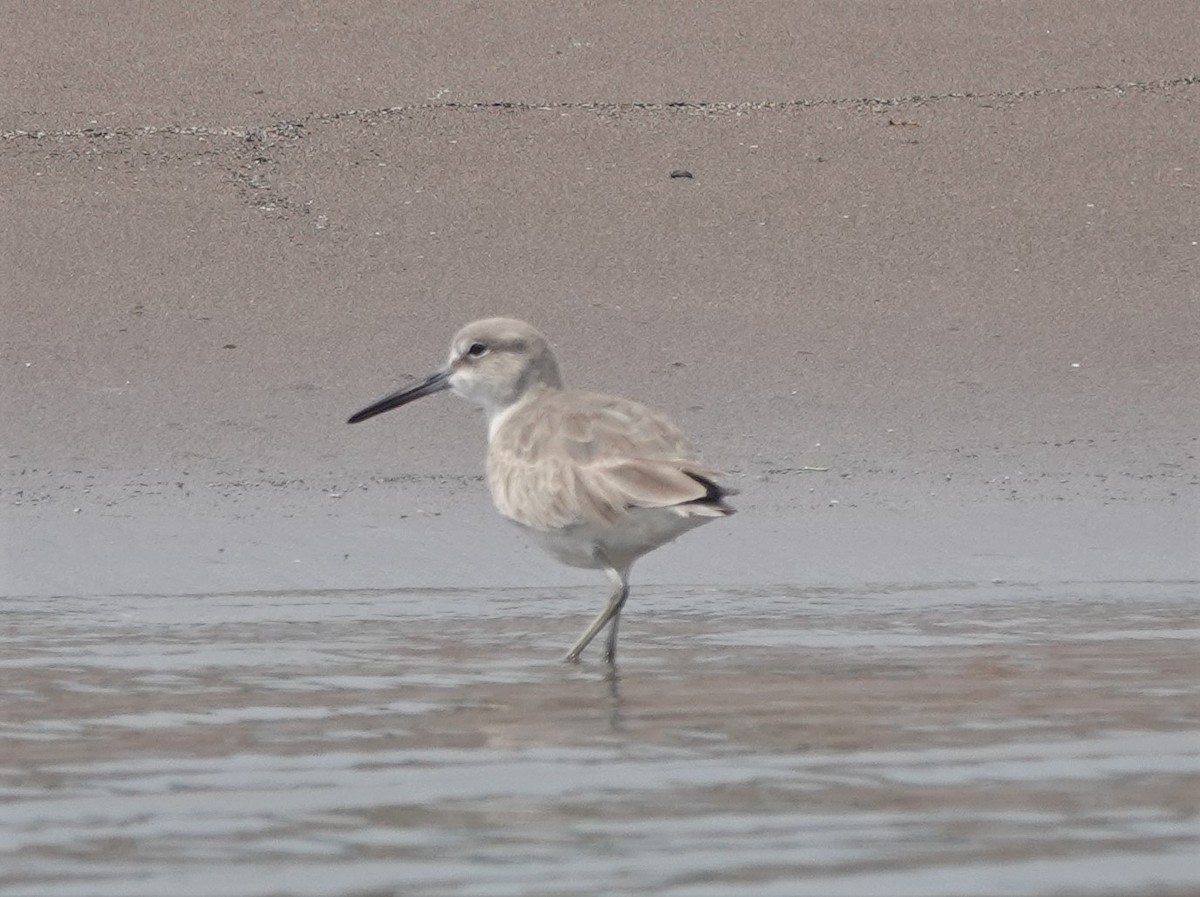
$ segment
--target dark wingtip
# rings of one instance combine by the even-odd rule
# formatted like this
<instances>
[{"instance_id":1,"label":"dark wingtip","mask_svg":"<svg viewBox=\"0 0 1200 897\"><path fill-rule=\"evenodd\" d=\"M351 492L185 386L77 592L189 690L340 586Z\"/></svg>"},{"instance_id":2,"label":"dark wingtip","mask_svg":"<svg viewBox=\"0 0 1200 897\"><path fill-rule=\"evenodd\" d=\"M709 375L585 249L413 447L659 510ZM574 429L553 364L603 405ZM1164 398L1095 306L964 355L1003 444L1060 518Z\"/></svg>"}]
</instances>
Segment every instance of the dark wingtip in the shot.
<instances>
[{"instance_id":1,"label":"dark wingtip","mask_svg":"<svg viewBox=\"0 0 1200 897\"><path fill-rule=\"evenodd\" d=\"M725 499L730 496L738 494L737 490L724 487L709 478L691 471L683 471L686 475L705 487L707 494L693 502L707 505L728 515L736 514L736 509L726 503Z\"/></svg>"}]
</instances>

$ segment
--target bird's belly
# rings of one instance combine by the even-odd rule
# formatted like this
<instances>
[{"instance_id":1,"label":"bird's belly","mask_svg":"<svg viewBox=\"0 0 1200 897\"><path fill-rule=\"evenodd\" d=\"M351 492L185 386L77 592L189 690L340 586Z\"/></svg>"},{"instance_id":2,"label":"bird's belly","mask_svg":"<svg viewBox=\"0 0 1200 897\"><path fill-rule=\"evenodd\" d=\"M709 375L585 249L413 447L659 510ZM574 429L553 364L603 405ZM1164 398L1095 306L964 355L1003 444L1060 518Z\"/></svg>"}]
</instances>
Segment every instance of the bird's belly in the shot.
<instances>
[{"instance_id":1,"label":"bird's belly","mask_svg":"<svg viewBox=\"0 0 1200 897\"><path fill-rule=\"evenodd\" d=\"M550 530L541 530L524 527L541 547L562 563L572 566L588 568L599 568L607 565L597 557L597 547L611 564L619 568L626 568L639 557L671 541L680 535L711 519L707 517L685 517L665 508L633 508L612 524L582 523Z\"/></svg>"}]
</instances>

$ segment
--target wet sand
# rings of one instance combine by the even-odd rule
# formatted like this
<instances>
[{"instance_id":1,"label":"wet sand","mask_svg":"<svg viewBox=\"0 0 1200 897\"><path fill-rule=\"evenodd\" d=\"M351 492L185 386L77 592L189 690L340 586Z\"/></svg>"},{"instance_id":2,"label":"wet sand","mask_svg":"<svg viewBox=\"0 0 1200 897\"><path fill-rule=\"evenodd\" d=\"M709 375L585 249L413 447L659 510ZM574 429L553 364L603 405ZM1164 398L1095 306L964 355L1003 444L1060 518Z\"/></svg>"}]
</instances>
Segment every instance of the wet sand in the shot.
<instances>
[{"instance_id":1,"label":"wet sand","mask_svg":"<svg viewBox=\"0 0 1200 897\"><path fill-rule=\"evenodd\" d=\"M1198 847L1195 600L1200 588L1199 216L1200 38L1190 3L732 4L699 16L689 6L597 7L206 4L203 12L125 4L85 16L59 6L22 7L0 36L1 291L0 664L4 670L0 887L18 894L388 894L629 893L932 894L1186 894L1200 887L1185 858ZM740 491L737 516L691 534L636 567L619 678L557 661L601 600L602 582L544 559L493 513L480 478L483 426L463 402L430 400L358 428L343 424L350 411L441 362L448 337L466 320L496 313L529 318L553 338L569 384L633 396L673 414Z\"/></svg>"}]
</instances>

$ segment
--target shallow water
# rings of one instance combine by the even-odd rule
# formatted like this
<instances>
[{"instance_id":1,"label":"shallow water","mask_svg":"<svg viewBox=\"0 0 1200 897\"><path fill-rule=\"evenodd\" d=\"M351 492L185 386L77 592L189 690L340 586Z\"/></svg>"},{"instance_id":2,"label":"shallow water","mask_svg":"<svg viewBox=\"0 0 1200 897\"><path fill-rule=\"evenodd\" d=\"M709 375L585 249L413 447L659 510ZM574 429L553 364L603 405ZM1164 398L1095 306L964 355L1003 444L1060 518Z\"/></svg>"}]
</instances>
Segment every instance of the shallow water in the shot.
<instances>
[{"instance_id":1,"label":"shallow water","mask_svg":"<svg viewBox=\"0 0 1200 897\"><path fill-rule=\"evenodd\" d=\"M602 600L598 590L415 591L5 599L0 602L0 891L25 895L445 895L660 894L872 895L1191 894L1200 889L1200 688L1194 583L883 585L859 590L643 589L635 592L623 621L621 666L610 676L593 646L579 667L558 660Z\"/></svg>"}]
</instances>

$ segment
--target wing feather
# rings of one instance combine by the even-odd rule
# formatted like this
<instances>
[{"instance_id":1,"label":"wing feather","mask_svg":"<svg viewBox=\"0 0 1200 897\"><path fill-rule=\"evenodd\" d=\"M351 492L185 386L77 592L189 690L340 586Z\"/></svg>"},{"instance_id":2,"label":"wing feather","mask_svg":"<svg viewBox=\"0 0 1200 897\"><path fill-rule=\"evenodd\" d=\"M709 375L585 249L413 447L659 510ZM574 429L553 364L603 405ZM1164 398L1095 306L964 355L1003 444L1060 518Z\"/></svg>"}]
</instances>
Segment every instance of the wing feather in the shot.
<instances>
[{"instance_id":1,"label":"wing feather","mask_svg":"<svg viewBox=\"0 0 1200 897\"><path fill-rule=\"evenodd\" d=\"M488 481L497 507L504 515L524 525L545 530L585 522L613 524L632 507L659 508L673 507L710 498L710 481L718 473L698 460L682 432L667 418L636 402L593 393L554 390L538 396L516 410L493 434L488 452Z\"/></svg>"}]
</instances>

